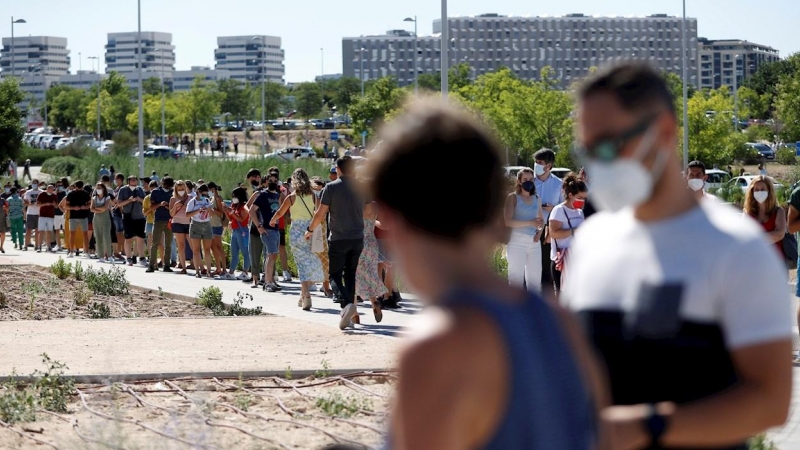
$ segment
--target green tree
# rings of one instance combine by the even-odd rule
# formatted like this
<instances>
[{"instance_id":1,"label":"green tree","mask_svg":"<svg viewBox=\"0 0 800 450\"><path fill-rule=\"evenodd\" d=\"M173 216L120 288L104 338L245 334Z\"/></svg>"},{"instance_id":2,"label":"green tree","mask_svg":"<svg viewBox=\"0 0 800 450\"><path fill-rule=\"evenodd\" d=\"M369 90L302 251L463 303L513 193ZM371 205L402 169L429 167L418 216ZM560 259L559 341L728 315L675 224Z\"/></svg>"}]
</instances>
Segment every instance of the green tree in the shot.
<instances>
[{"instance_id":1,"label":"green tree","mask_svg":"<svg viewBox=\"0 0 800 450\"><path fill-rule=\"evenodd\" d=\"M457 91L464 87L472 84L471 74L472 68L468 63L459 63L458 65L451 67L448 72L448 78L449 90L453 92Z\"/></svg>"},{"instance_id":2,"label":"green tree","mask_svg":"<svg viewBox=\"0 0 800 450\"><path fill-rule=\"evenodd\" d=\"M771 107L769 94L763 94L759 95L755 90L746 86L742 86L738 88L738 100L739 116L743 118L768 119Z\"/></svg>"},{"instance_id":3,"label":"green tree","mask_svg":"<svg viewBox=\"0 0 800 450\"><path fill-rule=\"evenodd\" d=\"M293 91L294 96L298 113L302 118L309 119L320 113L322 106L322 94L318 84L316 83L309 82L297 85Z\"/></svg>"},{"instance_id":4,"label":"green tree","mask_svg":"<svg viewBox=\"0 0 800 450\"><path fill-rule=\"evenodd\" d=\"M156 95L147 95L143 97L143 113L144 127L145 131L160 133L161 127L161 94ZM132 130L138 130L138 107L134 111L128 114L127 119L127 129Z\"/></svg>"},{"instance_id":5,"label":"green tree","mask_svg":"<svg viewBox=\"0 0 800 450\"><path fill-rule=\"evenodd\" d=\"M717 164L721 165L728 164L741 157L747 137L743 133L734 131L732 122L733 98L726 85L719 89L696 93L688 102L689 130L689 160L701 160L707 165ZM710 117L706 116L708 111L715 111L718 113Z\"/></svg>"},{"instance_id":6,"label":"green tree","mask_svg":"<svg viewBox=\"0 0 800 450\"><path fill-rule=\"evenodd\" d=\"M111 96L111 100L108 106L109 121L107 129L118 131L124 130L128 127L127 117L134 111L138 111L138 106L132 99L127 90L123 91Z\"/></svg>"},{"instance_id":7,"label":"green tree","mask_svg":"<svg viewBox=\"0 0 800 450\"><path fill-rule=\"evenodd\" d=\"M173 119L178 126L193 134L193 139L196 139L196 133L210 129L214 119L220 112L220 96L214 85L205 82L202 77L197 77L194 81L190 91L181 93L176 96L177 110L180 111L179 117Z\"/></svg>"},{"instance_id":8,"label":"green tree","mask_svg":"<svg viewBox=\"0 0 800 450\"><path fill-rule=\"evenodd\" d=\"M417 82L419 89L424 90L436 92L441 92L441 72L436 72L434 73L425 73L418 76Z\"/></svg>"},{"instance_id":9,"label":"green tree","mask_svg":"<svg viewBox=\"0 0 800 450\"><path fill-rule=\"evenodd\" d=\"M58 128L62 130L78 128L84 128L86 125L86 106L90 101L85 91L64 86L57 86L61 89L51 89L48 95L52 95L52 99L49 108L49 116L50 122Z\"/></svg>"},{"instance_id":10,"label":"green tree","mask_svg":"<svg viewBox=\"0 0 800 450\"><path fill-rule=\"evenodd\" d=\"M109 93L113 97L119 94L125 93L127 94L129 90L127 86L127 81L125 77L117 72L112 70L101 83L102 89Z\"/></svg>"},{"instance_id":11,"label":"green tree","mask_svg":"<svg viewBox=\"0 0 800 450\"><path fill-rule=\"evenodd\" d=\"M265 110L265 118L269 120L277 118L285 107L285 103L287 92L286 87L278 83L270 82L265 82L264 86ZM251 108L255 113L255 119L261 120L261 86L255 86L251 91L251 104L256 106Z\"/></svg>"},{"instance_id":12,"label":"green tree","mask_svg":"<svg viewBox=\"0 0 800 450\"><path fill-rule=\"evenodd\" d=\"M790 75L783 76L777 86L775 106L778 119L783 123L783 127L781 131L781 136L785 141L790 142L800 141L800 71L797 71Z\"/></svg>"},{"instance_id":13,"label":"green tree","mask_svg":"<svg viewBox=\"0 0 800 450\"><path fill-rule=\"evenodd\" d=\"M111 130L111 107L112 97L105 91L101 91L100 96L100 126L105 135L110 135L109 131ZM97 108L98 100L96 96L92 96L91 101L84 107L85 125L87 130L93 133L97 133Z\"/></svg>"},{"instance_id":14,"label":"green tree","mask_svg":"<svg viewBox=\"0 0 800 450\"><path fill-rule=\"evenodd\" d=\"M396 80L390 77L384 77L376 80L370 87L363 98L359 98L350 108L349 112L352 118L355 131L359 133L366 131L371 134L384 121L401 107L407 93L407 91L398 87Z\"/></svg>"},{"instance_id":15,"label":"green tree","mask_svg":"<svg viewBox=\"0 0 800 450\"><path fill-rule=\"evenodd\" d=\"M246 85L239 80L229 79L218 80L217 89L222 99L220 107L221 111L230 113L237 121L247 116L251 100L251 94Z\"/></svg>"},{"instance_id":16,"label":"green tree","mask_svg":"<svg viewBox=\"0 0 800 450\"><path fill-rule=\"evenodd\" d=\"M143 95L149 95L153 96L157 95L160 96L162 91L161 85L161 81L159 77L151 77L144 79L142 85Z\"/></svg>"},{"instance_id":17,"label":"green tree","mask_svg":"<svg viewBox=\"0 0 800 450\"><path fill-rule=\"evenodd\" d=\"M360 95L361 91L360 84L360 80L354 77L342 77L338 82L334 97L334 102L339 112L344 113L348 112L350 107L357 99Z\"/></svg>"},{"instance_id":18,"label":"green tree","mask_svg":"<svg viewBox=\"0 0 800 450\"><path fill-rule=\"evenodd\" d=\"M675 73L671 72L663 72L662 74L666 81L675 102L676 110L682 108L683 90L683 83L681 77ZM696 91L693 85L689 83L688 88L688 98L690 98L694 95Z\"/></svg>"},{"instance_id":19,"label":"green tree","mask_svg":"<svg viewBox=\"0 0 800 450\"><path fill-rule=\"evenodd\" d=\"M16 106L23 101L25 97L16 78L5 78L0 84L0 161L6 161L9 159L16 159L18 157L22 147L22 139L24 131L21 125L22 115L20 109Z\"/></svg>"}]
</instances>

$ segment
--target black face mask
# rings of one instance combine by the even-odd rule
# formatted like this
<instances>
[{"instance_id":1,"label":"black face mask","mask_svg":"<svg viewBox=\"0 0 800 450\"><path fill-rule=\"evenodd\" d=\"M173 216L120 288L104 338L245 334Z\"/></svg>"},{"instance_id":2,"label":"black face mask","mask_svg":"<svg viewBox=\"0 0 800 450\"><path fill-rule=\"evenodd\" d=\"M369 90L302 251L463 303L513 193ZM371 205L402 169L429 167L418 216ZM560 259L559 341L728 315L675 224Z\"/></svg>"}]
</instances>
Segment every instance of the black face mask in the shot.
<instances>
[{"instance_id":1,"label":"black face mask","mask_svg":"<svg viewBox=\"0 0 800 450\"><path fill-rule=\"evenodd\" d=\"M250 184L251 184L252 187L257 188L258 188L259 184L259 182L255 180L251 180Z\"/></svg>"},{"instance_id":2,"label":"black face mask","mask_svg":"<svg viewBox=\"0 0 800 450\"><path fill-rule=\"evenodd\" d=\"M268 183L268 190L273 191L277 191L278 189L278 184L273 182L269 182L271 183Z\"/></svg>"}]
</instances>

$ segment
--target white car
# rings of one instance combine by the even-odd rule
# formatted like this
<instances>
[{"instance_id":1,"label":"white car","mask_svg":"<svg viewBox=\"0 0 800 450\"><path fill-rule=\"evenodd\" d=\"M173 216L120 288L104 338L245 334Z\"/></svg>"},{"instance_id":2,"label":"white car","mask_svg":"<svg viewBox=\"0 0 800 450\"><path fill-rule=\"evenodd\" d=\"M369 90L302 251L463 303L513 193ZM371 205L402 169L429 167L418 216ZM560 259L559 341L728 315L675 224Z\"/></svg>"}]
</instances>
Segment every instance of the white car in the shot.
<instances>
[{"instance_id":1,"label":"white car","mask_svg":"<svg viewBox=\"0 0 800 450\"><path fill-rule=\"evenodd\" d=\"M706 170L707 179L704 188L707 192L710 189L718 189L724 184L730 181L731 177L729 173L723 170L717 169Z\"/></svg>"},{"instance_id":2,"label":"white car","mask_svg":"<svg viewBox=\"0 0 800 450\"><path fill-rule=\"evenodd\" d=\"M312 148L295 146L293 147L287 147L265 155L264 158L281 158L288 161L292 161L296 159L316 159L316 153Z\"/></svg>"},{"instance_id":3,"label":"white car","mask_svg":"<svg viewBox=\"0 0 800 450\"><path fill-rule=\"evenodd\" d=\"M54 148L58 150L62 149L67 146L71 145L75 140L75 138L69 137L62 137L56 143Z\"/></svg>"},{"instance_id":4,"label":"white car","mask_svg":"<svg viewBox=\"0 0 800 450\"><path fill-rule=\"evenodd\" d=\"M742 192L746 192L752 181L754 179L758 176L756 175L749 175L732 178L728 183L736 184L741 187ZM782 188L784 186L771 177L767 177L772 181L774 188L776 191Z\"/></svg>"},{"instance_id":5,"label":"white car","mask_svg":"<svg viewBox=\"0 0 800 450\"><path fill-rule=\"evenodd\" d=\"M110 140L106 140L101 143L97 149L98 153L102 155L109 155L111 152L114 142Z\"/></svg>"}]
</instances>

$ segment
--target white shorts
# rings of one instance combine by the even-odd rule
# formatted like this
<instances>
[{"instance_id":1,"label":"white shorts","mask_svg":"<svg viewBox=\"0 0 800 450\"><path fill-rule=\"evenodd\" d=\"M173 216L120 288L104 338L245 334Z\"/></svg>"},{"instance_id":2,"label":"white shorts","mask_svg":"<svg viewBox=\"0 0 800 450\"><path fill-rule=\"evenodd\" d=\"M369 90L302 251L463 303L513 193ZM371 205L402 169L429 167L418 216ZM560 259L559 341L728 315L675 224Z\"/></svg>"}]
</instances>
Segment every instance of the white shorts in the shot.
<instances>
[{"instance_id":1,"label":"white shorts","mask_svg":"<svg viewBox=\"0 0 800 450\"><path fill-rule=\"evenodd\" d=\"M54 227L56 231L60 231L64 230L65 224L65 222L64 215L58 215L54 217Z\"/></svg>"},{"instance_id":2,"label":"white shorts","mask_svg":"<svg viewBox=\"0 0 800 450\"><path fill-rule=\"evenodd\" d=\"M53 231L54 227L54 218L50 217L39 217L37 231Z\"/></svg>"}]
</instances>

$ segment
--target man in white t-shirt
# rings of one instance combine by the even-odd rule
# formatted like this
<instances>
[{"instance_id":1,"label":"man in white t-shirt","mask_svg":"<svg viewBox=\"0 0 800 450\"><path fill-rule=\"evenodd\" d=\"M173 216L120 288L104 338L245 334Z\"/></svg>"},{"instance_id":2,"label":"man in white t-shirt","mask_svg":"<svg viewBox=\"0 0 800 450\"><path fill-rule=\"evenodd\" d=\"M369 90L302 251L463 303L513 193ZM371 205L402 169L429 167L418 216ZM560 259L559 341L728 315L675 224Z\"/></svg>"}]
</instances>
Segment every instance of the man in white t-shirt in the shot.
<instances>
[{"instance_id":1,"label":"man in white t-shirt","mask_svg":"<svg viewBox=\"0 0 800 450\"><path fill-rule=\"evenodd\" d=\"M717 201L718 199L713 195L708 193L705 189L705 184L707 180L706 168L704 163L695 160L690 162L687 167L686 174L688 187L692 192L694 196L698 201L704 199Z\"/></svg>"},{"instance_id":2,"label":"man in white t-shirt","mask_svg":"<svg viewBox=\"0 0 800 450\"><path fill-rule=\"evenodd\" d=\"M23 203L27 208L26 220L25 243L23 250L27 251L27 248L32 246L31 241L32 232L38 230L39 214L39 210L40 208L37 203L38 196L44 191L39 189L39 181L35 179L31 181L31 188L24 194Z\"/></svg>"},{"instance_id":3,"label":"man in white t-shirt","mask_svg":"<svg viewBox=\"0 0 800 450\"><path fill-rule=\"evenodd\" d=\"M627 64L596 73L578 92L578 144L592 179L589 195L604 212L596 214L577 231L570 252L570 278L560 299L577 314L587 335L608 369L613 405L602 413L618 448L684 448L743 449L749 437L786 422L791 396L792 311L787 284L787 271L755 221L732 219L727 206L714 202L697 202L679 168L677 119L670 90L661 75L647 65Z\"/></svg>"}]
</instances>

